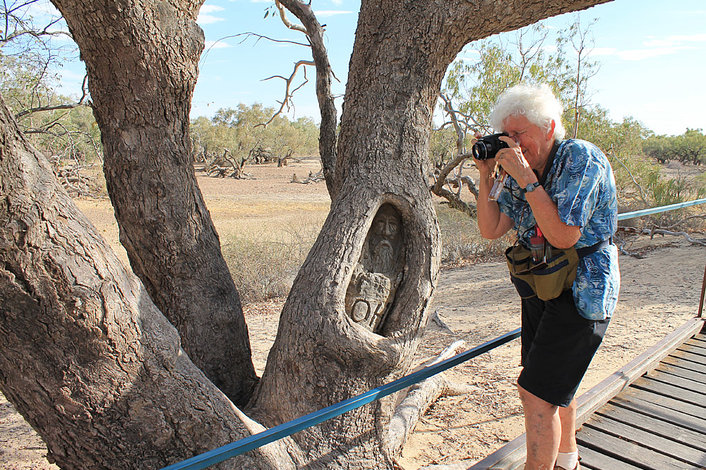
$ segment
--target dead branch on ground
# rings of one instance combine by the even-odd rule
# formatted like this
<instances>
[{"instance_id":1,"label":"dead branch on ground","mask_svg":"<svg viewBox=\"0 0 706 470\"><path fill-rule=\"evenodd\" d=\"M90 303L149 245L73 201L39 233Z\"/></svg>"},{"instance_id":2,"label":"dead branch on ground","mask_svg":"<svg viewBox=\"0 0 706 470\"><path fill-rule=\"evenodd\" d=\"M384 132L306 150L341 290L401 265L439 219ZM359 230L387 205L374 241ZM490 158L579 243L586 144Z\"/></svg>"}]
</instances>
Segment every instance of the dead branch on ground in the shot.
<instances>
[{"instance_id":1,"label":"dead branch on ground","mask_svg":"<svg viewBox=\"0 0 706 470\"><path fill-rule=\"evenodd\" d=\"M312 183L316 183L324 180L323 174L323 170L316 173L310 172L307 178L300 180L297 176L295 172L293 175L291 181L291 183L307 184Z\"/></svg>"},{"instance_id":2,"label":"dead branch on ground","mask_svg":"<svg viewBox=\"0 0 706 470\"><path fill-rule=\"evenodd\" d=\"M247 159L237 159L231 155L228 149L225 149L223 155L217 158L215 158L204 167L204 172L211 177L242 179L254 179L253 176L244 172L243 169Z\"/></svg>"},{"instance_id":3,"label":"dead branch on ground","mask_svg":"<svg viewBox=\"0 0 706 470\"><path fill-rule=\"evenodd\" d=\"M387 432L386 444L392 455L398 455L417 423L420 417L424 414L431 404L444 394L464 394L469 392L472 388L465 388L449 381L445 378L444 374L440 373L409 387L406 392L399 400L392 417ZM417 370L428 367L454 356L466 344L462 339L453 343L441 353L438 357L419 366Z\"/></svg>"}]
</instances>

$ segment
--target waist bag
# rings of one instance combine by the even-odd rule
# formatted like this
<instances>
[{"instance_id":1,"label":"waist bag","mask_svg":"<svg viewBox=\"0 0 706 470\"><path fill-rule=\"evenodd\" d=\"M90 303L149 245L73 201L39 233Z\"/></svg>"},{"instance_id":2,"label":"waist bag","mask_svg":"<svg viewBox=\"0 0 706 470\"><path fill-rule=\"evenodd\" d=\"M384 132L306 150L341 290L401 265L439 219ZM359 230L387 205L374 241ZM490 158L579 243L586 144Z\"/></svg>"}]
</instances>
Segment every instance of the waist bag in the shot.
<instances>
[{"instance_id":1,"label":"waist bag","mask_svg":"<svg viewBox=\"0 0 706 470\"><path fill-rule=\"evenodd\" d=\"M536 296L542 300L551 300L559 297L564 290L571 288L575 280L579 258L594 252L609 244L608 239L591 246L577 249L573 247L561 250L551 247L543 261L539 263L534 262L529 249L518 243L508 248L505 252L511 279L521 298L530 298Z\"/></svg>"}]
</instances>

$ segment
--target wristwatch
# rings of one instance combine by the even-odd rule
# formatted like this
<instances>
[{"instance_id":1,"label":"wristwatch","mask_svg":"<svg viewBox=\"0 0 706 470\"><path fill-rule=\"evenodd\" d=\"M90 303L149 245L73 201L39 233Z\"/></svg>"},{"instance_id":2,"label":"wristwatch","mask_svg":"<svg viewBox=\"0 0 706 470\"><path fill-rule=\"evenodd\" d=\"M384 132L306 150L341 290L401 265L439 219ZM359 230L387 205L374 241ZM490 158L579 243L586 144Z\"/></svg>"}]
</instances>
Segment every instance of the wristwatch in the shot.
<instances>
[{"instance_id":1,"label":"wristwatch","mask_svg":"<svg viewBox=\"0 0 706 470\"><path fill-rule=\"evenodd\" d=\"M541 186L539 182L534 182L529 184L524 188L524 190L527 194L528 193L533 191L539 187Z\"/></svg>"}]
</instances>

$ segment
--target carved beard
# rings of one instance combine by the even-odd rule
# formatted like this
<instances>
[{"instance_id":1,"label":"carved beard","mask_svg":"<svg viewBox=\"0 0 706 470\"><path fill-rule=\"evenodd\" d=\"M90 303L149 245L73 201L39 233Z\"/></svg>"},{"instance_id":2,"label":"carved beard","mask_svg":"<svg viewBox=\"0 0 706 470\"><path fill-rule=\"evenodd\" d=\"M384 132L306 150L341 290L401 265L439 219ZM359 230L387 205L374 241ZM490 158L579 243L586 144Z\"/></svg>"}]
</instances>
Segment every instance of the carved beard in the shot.
<instances>
[{"instance_id":1,"label":"carved beard","mask_svg":"<svg viewBox=\"0 0 706 470\"><path fill-rule=\"evenodd\" d=\"M381 240L376 246L373 255L373 259L376 272L385 273L391 273L394 269L394 257L393 248L390 242L386 240Z\"/></svg>"}]
</instances>

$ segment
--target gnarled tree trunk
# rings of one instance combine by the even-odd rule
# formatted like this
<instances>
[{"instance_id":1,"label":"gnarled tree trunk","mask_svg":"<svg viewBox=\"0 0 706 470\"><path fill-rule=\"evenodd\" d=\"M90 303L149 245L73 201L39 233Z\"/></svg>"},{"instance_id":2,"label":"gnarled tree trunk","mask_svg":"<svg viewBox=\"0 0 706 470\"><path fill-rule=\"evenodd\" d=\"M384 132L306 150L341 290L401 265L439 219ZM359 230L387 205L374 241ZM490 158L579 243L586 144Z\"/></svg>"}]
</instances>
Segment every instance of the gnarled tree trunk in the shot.
<instances>
[{"instance_id":1,"label":"gnarled tree trunk","mask_svg":"<svg viewBox=\"0 0 706 470\"><path fill-rule=\"evenodd\" d=\"M133 270L143 282L154 302L180 332L184 349L213 382L236 403L247 402L256 382L249 341L239 297L221 252L219 240L195 179L189 134L189 113L193 91L197 78L197 65L203 46L203 34L195 21L201 1L101 1L54 0L64 16L86 64L94 113L100 127L104 152L104 171L110 197L120 229L120 239L127 252Z\"/></svg>"},{"instance_id":2,"label":"gnarled tree trunk","mask_svg":"<svg viewBox=\"0 0 706 470\"><path fill-rule=\"evenodd\" d=\"M0 279L0 389L47 442L50 457L65 469L115 469L158 468L262 430L234 407L181 350L178 333L160 313L137 278L127 270L57 182L47 161L27 144L0 97ZM292 463L280 444L232 462L242 468L292 468Z\"/></svg>"}]
</instances>

